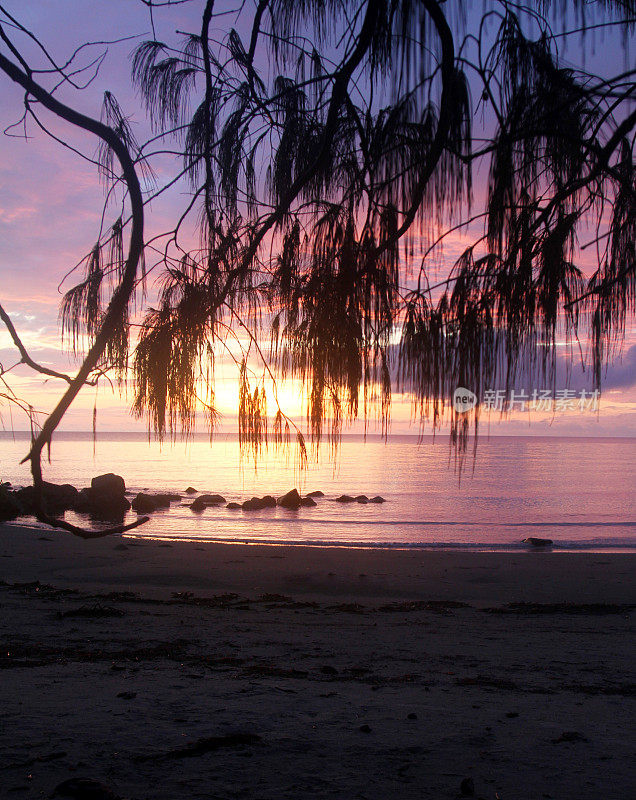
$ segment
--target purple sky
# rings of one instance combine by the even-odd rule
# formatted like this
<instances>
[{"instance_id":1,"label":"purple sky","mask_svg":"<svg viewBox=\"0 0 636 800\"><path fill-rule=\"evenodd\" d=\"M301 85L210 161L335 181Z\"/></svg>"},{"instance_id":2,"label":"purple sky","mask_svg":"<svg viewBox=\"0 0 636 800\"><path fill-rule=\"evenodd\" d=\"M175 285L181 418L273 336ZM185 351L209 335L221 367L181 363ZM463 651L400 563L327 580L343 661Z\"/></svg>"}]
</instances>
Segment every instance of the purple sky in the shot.
<instances>
[{"instance_id":1,"label":"purple sky","mask_svg":"<svg viewBox=\"0 0 636 800\"><path fill-rule=\"evenodd\" d=\"M74 359L60 353L59 304L61 296L57 287L66 272L91 248L99 228L104 192L96 177L95 168L29 125L29 140L0 136L0 299L35 359L59 369L73 369ZM132 0L113 0L107 3L87 3L76 0L31 0L27 4L14 0L3 5L42 38L53 55L61 61L79 44L88 40L105 40L133 34L150 39L149 15L143 3ZM527 414L492 425L493 432L563 435L633 435L636 429L636 336L632 319L625 347L608 370L600 414L567 412L559 415L534 415L529 428ZM130 84L129 54L135 42L112 45L97 81L85 93L60 92L60 97L89 115L99 117L104 89L113 92L136 126L136 134L141 141L148 132L143 109ZM45 384L20 366L12 374L12 386L38 408L51 408L63 388L52 380ZM195 0L192 4L156 12L157 36L173 36L175 29L197 30L202 4ZM128 416L126 400L104 388L99 397L99 427L114 430L143 427ZM5 77L0 75L0 122L2 129L19 119L23 94ZM184 199L175 193L149 208L147 234L162 230ZM94 395L93 390L85 390L61 427L68 429L90 429ZM610 38L598 38L589 45L588 66L624 58L621 49ZM236 396L233 374L221 367L218 400L230 428ZM52 130L92 157L96 152L95 142L44 115ZM393 431L409 431L409 402L397 397L393 413ZM6 368L18 360L5 332L0 333L0 362ZM461 251L462 238L451 239L445 252L449 266L453 255ZM576 367L572 384L577 390L587 383ZM284 395L294 406L297 392L293 386ZM594 255L588 251L585 256L586 265L594 267ZM2 407L4 425L9 428L13 421ZM25 420L13 417L15 428L26 428ZM565 56L572 61L580 54L569 50ZM25 46L24 52L32 57L32 47Z\"/></svg>"}]
</instances>

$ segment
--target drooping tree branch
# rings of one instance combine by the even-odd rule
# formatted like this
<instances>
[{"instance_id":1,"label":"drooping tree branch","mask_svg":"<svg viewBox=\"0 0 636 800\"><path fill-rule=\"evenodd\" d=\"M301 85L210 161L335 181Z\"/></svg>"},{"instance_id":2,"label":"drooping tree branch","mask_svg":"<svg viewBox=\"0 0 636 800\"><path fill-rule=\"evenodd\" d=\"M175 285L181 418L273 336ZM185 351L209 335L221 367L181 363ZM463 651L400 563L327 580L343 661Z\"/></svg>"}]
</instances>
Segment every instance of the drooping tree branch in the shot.
<instances>
[{"instance_id":1,"label":"drooping tree branch","mask_svg":"<svg viewBox=\"0 0 636 800\"><path fill-rule=\"evenodd\" d=\"M34 485L37 514L41 520L56 527L62 527L76 534L79 530L62 521L51 518L46 511L42 490L43 486L41 455L44 448L50 445L53 434L67 410L98 364L115 332L124 318L135 287L138 266L143 253L144 207L141 189L134 162L126 146L120 137L112 128L69 107L53 96L41 86L26 72L0 53L0 70L32 96L45 108L66 122L97 137L112 149L120 163L130 202L132 218L128 252L121 281L115 290L93 342L76 375L69 383L69 387L45 421L40 432L35 438L24 461L30 461Z\"/></svg>"}]
</instances>

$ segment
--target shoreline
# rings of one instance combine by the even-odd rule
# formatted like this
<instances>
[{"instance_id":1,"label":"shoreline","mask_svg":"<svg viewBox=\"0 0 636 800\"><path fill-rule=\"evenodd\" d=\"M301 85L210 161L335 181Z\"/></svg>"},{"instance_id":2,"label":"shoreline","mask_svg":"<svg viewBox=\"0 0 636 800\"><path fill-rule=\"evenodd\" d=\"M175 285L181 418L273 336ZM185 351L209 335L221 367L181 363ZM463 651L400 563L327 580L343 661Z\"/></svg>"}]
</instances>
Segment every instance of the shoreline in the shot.
<instances>
[{"instance_id":1,"label":"shoreline","mask_svg":"<svg viewBox=\"0 0 636 800\"><path fill-rule=\"evenodd\" d=\"M143 531L152 528L152 522L158 519L156 515L151 517L147 526L123 534L124 538L142 542L160 542L178 544L283 547L299 547L320 549L396 551L429 552L524 554L548 553L553 554L577 553L594 555L611 554L636 555L636 544L612 543L584 544L578 545L570 541L564 544L558 539L548 546L534 546L521 540L505 543L488 542L476 543L435 541L426 543L404 542L311 540L251 539L239 535L235 539L213 538L208 534L176 533L169 529L157 531L144 535ZM19 519L0 523L8 528L31 530L38 532L50 533L56 530L34 519L25 521ZM542 524L520 525L524 528L551 527ZM328 525L329 521L317 520L316 525ZM257 522L268 521L256 517ZM214 520L210 520L210 527L214 527ZM239 518L242 524L246 518ZM397 524L391 520L388 525ZM419 523L424 527L427 523ZM573 523L570 527L578 527ZM431 521L433 526L438 523Z\"/></svg>"},{"instance_id":2,"label":"shoreline","mask_svg":"<svg viewBox=\"0 0 636 800\"><path fill-rule=\"evenodd\" d=\"M61 531L15 525L0 525L0 579L10 582L36 580L63 588L124 586L160 594L173 590L211 594L226 592L284 592L314 598L335 596L353 598L446 599L480 603L515 602L636 603L636 553L564 551L539 548L528 551L480 551L447 549L326 547L322 546L229 542L181 541L126 535L83 540Z\"/></svg>"}]
</instances>

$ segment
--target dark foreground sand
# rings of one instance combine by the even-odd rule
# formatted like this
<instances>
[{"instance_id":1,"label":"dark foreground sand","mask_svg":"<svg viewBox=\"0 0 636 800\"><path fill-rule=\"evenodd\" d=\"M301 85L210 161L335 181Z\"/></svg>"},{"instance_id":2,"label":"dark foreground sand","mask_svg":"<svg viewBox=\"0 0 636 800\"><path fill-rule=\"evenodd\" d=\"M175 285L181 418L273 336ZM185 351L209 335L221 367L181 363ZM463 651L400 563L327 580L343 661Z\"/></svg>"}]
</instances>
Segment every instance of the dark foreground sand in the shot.
<instances>
[{"instance_id":1,"label":"dark foreground sand","mask_svg":"<svg viewBox=\"0 0 636 800\"><path fill-rule=\"evenodd\" d=\"M85 542L63 533L0 526L1 693L0 698L0 797L47 798L57 784L70 778L91 777L131 800L344 798L457 798L463 779L471 778L476 797L505 800L628 800L636 795L634 716L636 697L634 619L636 556L624 554L524 553L514 554L393 551L183 544L116 538Z\"/></svg>"}]
</instances>

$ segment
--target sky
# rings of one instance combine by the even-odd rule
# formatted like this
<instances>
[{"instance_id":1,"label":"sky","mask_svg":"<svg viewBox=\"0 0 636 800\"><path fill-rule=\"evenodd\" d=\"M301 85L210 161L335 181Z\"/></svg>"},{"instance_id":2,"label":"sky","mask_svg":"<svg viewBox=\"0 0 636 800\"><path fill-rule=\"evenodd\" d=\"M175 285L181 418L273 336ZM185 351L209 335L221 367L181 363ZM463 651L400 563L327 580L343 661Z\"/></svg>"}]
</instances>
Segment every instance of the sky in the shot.
<instances>
[{"instance_id":1,"label":"sky","mask_svg":"<svg viewBox=\"0 0 636 800\"><path fill-rule=\"evenodd\" d=\"M59 286L66 273L90 250L100 226L104 192L93 167L30 124L28 137L0 135L0 301L9 313L32 358L55 369L73 371L78 361L60 349L59 306L62 292L72 285L71 281ZM636 334L630 321L625 344L608 368L599 410L568 403L556 413L525 409L503 420L496 411L481 418L493 434L633 436L636 432ZM61 61L86 40L112 40L127 34L150 39L151 32L147 8L138 0L120 0L87 4L79 0L13 0L3 6L42 38L53 55ZM62 91L60 96L85 113L99 118L104 89L113 92L132 121L140 141L148 132L144 111L131 85L129 54L135 41L111 45L99 76L89 90L79 94ZM69 430L89 430L92 424L92 410L97 398L99 430L143 430L146 422L133 420L129 413L130 389L112 390L105 382L100 390L84 389L66 416L61 428ZM63 388L58 381L37 378L20 365L10 372L12 390L38 409L51 410ZM217 379L217 401L225 428L235 425L237 387L234 370L221 359ZM156 14L157 36L179 30L197 30L201 3L188 4ZM0 129L4 129L20 118L23 95L4 75L0 75ZM174 193L149 208L147 234L163 230L184 198ZM420 431L412 422L410 398L397 395L393 401L391 430L397 434ZM95 145L91 138L47 117L52 131L87 154L94 155ZM291 384L281 388L282 407L293 417L302 416L298 386ZM19 360L5 330L0 333L0 362L5 370ZM461 251L465 240L459 233L446 243L441 274ZM0 407L4 428L24 429L29 425L4 402ZM569 385L578 397L589 385L588 376L575 364ZM595 43L590 59L605 58L612 40ZM567 387L564 352L556 389ZM588 269L594 268L594 254L588 250L583 257ZM483 176L478 176L477 195L483 188ZM34 53L27 44L24 53Z\"/></svg>"}]
</instances>

